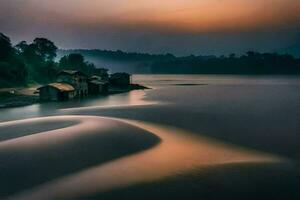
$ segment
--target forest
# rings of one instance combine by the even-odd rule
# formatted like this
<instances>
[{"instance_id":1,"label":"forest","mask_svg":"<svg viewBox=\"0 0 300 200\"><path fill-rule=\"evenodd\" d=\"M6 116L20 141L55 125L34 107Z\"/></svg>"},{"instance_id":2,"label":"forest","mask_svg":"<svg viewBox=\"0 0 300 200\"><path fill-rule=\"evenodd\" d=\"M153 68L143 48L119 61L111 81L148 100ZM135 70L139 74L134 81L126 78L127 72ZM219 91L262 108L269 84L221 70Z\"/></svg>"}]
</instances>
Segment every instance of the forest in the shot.
<instances>
[{"instance_id":1,"label":"forest","mask_svg":"<svg viewBox=\"0 0 300 200\"><path fill-rule=\"evenodd\" d=\"M94 63L98 66L107 66L111 71L124 70L130 73L147 74L222 74L257 75L278 74L287 75L300 74L300 59L288 54L268 53L261 53L253 51L249 51L242 55L233 54L217 56L213 55L200 55L178 56L168 53L164 54L130 53L119 50L115 51L94 49L96 50L76 49L74 50L59 50L59 54L66 55L73 53L81 54L86 58Z\"/></svg>"},{"instance_id":2,"label":"forest","mask_svg":"<svg viewBox=\"0 0 300 200\"><path fill-rule=\"evenodd\" d=\"M20 42L14 46L12 44L9 37L1 33L0 34L0 87L4 87L25 86L29 84L41 84L48 83L55 80L57 74L61 69L80 70L87 74L92 74L95 69L96 69L93 63L87 62L83 56L79 54L72 54L63 56L57 63L55 60L58 48L53 42L45 38L35 38L32 43L28 44L25 40Z\"/></svg>"}]
</instances>

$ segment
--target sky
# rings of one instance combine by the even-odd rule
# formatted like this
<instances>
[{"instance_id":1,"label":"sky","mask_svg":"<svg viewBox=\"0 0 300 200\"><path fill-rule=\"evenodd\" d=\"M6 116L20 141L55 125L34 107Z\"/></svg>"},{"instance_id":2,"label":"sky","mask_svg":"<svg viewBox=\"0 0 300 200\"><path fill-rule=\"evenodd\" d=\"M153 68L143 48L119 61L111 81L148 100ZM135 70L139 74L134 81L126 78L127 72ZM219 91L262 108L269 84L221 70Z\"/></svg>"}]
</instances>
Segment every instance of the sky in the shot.
<instances>
[{"instance_id":1,"label":"sky","mask_svg":"<svg viewBox=\"0 0 300 200\"><path fill-rule=\"evenodd\" d=\"M249 50L266 51L272 52L300 46L300 0L0 0L0 31L9 36L13 43L23 40L31 41L34 37L45 37L51 39L59 48L68 49L82 48L87 49L107 49L114 50L118 49L126 51L157 53L164 53L169 52L177 55L202 54L217 54L242 53Z\"/></svg>"}]
</instances>

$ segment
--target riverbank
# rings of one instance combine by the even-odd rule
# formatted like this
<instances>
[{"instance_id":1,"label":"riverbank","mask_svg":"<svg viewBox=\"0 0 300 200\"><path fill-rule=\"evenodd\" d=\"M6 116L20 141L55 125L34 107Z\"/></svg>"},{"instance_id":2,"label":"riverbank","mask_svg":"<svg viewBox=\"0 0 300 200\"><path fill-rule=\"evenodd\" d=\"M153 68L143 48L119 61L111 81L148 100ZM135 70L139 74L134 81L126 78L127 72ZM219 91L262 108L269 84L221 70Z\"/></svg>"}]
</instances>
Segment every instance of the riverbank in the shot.
<instances>
[{"instance_id":1,"label":"riverbank","mask_svg":"<svg viewBox=\"0 0 300 200\"><path fill-rule=\"evenodd\" d=\"M38 94L35 93L37 86L33 87L13 88L4 88L0 89L0 109L3 108L19 107L24 106L30 105L39 102L39 98Z\"/></svg>"},{"instance_id":2,"label":"riverbank","mask_svg":"<svg viewBox=\"0 0 300 200\"><path fill-rule=\"evenodd\" d=\"M40 86L36 86L32 87L14 88L4 88L0 89L0 109L3 108L9 108L26 106L38 103L42 103L39 98L39 94L35 91L38 91L36 89ZM104 95L109 95L128 92L134 90L141 90L150 89L150 88L137 84L130 84L130 85L123 87L110 87L108 93Z\"/></svg>"}]
</instances>

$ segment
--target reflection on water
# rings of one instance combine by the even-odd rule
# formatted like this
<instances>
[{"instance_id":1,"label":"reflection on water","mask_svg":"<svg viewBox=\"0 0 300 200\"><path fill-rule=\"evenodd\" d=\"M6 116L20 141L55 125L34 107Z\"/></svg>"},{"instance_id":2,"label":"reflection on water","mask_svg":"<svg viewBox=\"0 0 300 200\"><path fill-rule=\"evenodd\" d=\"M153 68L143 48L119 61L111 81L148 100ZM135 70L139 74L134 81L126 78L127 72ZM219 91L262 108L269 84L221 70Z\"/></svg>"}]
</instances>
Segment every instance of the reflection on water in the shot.
<instances>
[{"instance_id":1,"label":"reflection on water","mask_svg":"<svg viewBox=\"0 0 300 200\"><path fill-rule=\"evenodd\" d=\"M0 122L4 121L20 119L57 114L58 110L78 108L83 107L87 108L88 107L114 107L136 105L143 105L157 103L143 100L147 91L139 90L126 93L96 97L92 97L84 99L77 99L66 102L52 102L16 108L0 109ZM154 88L167 87L175 86L179 84L184 85L192 84L219 85L274 85L300 85L300 80L299 76L241 76L219 75L133 75L132 79L134 83L140 84ZM185 87L191 87L190 85Z\"/></svg>"},{"instance_id":2,"label":"reflection on water","mask_svg":"<svg viewBox=\"0 0 300 200\"><path fill-rule=\"evenodd\" d=\"M46 116L56 114L58 114L60 110L73 110L84 108L102 108L127 106L140 105L152 104L156 102L148 102L143 100L145 95L145 91L141 90L135 90L129 92L118 94L103 96L99 96L91 97L84 99L75 99L71 101L63 102L52 102L37 104L32 105L23 107L2 109L0 111L1 115L0 116L0 122L3 121L22 119L35 117L42 116Z\"/></svg>"},{"instance_id":3,"label":"reflection on water","mask_svg":"<svg viewBox=\"0 0 300 200\"><path fill-rule=\"evenodd\" d=\"M299 86L300 82L299 76L245 76L247 75L242 76L238 75L134 75L132 79L135 83L138 83L144 85L155 87L168 86L182 84L195 84L224 85L291 85L295 84Z\"/></svg>"},{"instance_id":4,"label":"reflection on water","mask_svg":"<svg viewBox=\"0 0 300 200\"><path fill-rule=\"evenodd\" d=\"M145 91L141 90L135 90L128 93L123 93L121 94L108 96L102 99L98 98L92 99L82 102L76 106L73 104L68 107L68 103L64 105L66 106L60 109L61 111L78 110L83 110L99 108L108 108L119 107L130 106L145 105L156 104L156 102L146 101L143 100L143 99L145 95Z\"/></svg>"}]
</instances>

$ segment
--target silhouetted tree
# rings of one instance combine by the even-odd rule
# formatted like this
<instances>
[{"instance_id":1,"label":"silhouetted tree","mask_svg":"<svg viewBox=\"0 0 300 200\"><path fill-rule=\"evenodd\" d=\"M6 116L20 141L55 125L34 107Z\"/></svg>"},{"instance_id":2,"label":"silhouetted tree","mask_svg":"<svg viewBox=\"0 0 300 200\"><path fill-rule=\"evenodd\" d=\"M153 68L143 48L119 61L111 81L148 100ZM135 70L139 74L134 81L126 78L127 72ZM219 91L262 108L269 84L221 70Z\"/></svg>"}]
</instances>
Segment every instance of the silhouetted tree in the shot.
<instances>
[{"instance_id":1,"label":"silhouetted tree","mask_svg":"<svg viewBox=\"0 0 300 200\"><path fill-rule=\"evenodd\" d=\"M12 47L10 39L5 35L2 33L0 33L0 87L10 86L15 85L22 85L26 83L27 73L27 69L26 71L25 65L16 53L14 48Z\"/></svg>"},{"instance_id":2,"label":"silhouetted tree","mask_svg":"<svg viewBox=\"0 0 300 200\"><path fill-rule=\"evenodd\" d=\"M15 46L16 51L22 58L29 72L29 78L28 76L29 81L34 82L38 82L42 83L47 82L54 80L55 76L55 70L57 73L57 64L53 61L56 56L57 48L53 42L47 39L43 38L37 38L30 44L26 44L28 42L22 41Z\"/></svg>"},{"instance_id":3,"label":"silhouetted tree","mask_svg":"<svg viewBox=\"0 0 300 200\"><path fill-rule=\"evenodd\" d=\"M45 38L35 38L32 44L36 54L40 56L43 60L47 62L48 61L53 61L53 60L56 56L57 49L58 49L53 42Z\"/></svg>"},{"instance_id":4,"label":"silhouetted tree","mask_svg":"<svg viewBox=\"0 0 300 200\"><path fill-rule=\"evenodd\" d=\"M0 33L0 61L6 60L10 58L12 55L14 51L13 47L12 47L10 39L5 35L2 33Z\"/></svg>"}]
</instances>

